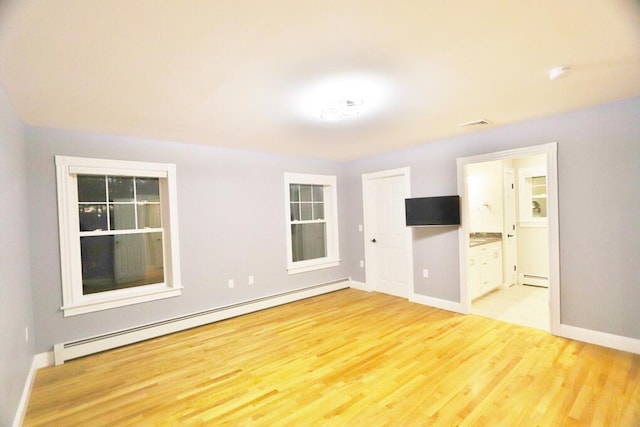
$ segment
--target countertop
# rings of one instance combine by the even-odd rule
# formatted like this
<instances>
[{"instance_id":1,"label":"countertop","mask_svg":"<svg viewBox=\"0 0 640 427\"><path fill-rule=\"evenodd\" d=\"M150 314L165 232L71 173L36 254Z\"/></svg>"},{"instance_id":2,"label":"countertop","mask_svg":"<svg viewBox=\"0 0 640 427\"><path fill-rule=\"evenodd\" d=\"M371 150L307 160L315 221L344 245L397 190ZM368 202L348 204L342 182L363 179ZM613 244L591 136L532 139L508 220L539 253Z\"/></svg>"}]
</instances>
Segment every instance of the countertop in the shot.
<instances>
[{"instance_id":1,"label":"countertop","mask_svg":"<svg viewBox=\"0 0 640 427\"><path fill-rule=\"evenodd\" d=\"M470 233L469 238L469 246L472 247L497 242L502 242L502 233L496 232L476 232L474 233Z\"/></svg>"}]
</instances>

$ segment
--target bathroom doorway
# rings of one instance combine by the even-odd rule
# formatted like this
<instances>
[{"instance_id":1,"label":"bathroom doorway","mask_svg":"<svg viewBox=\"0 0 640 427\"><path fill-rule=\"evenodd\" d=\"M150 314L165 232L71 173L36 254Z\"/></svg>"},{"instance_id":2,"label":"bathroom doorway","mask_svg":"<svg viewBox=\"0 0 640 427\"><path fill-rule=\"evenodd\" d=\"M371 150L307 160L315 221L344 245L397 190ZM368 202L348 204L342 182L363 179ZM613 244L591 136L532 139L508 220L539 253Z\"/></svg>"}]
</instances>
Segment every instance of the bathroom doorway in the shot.
<instances>
[{"instance_id":1,"label":"bathroom doorway","mask_svg":"<svg viewBox=\"0 0 640 427\"><path fill-rule=\"evenodd\" d=\"M559 305L557 243L557 199L556 144L545 145L458 159L458 186L461 197L462 225L460 230L461 300L466 312L554 332L559 326Z\"/></svg>"}]
</instances>

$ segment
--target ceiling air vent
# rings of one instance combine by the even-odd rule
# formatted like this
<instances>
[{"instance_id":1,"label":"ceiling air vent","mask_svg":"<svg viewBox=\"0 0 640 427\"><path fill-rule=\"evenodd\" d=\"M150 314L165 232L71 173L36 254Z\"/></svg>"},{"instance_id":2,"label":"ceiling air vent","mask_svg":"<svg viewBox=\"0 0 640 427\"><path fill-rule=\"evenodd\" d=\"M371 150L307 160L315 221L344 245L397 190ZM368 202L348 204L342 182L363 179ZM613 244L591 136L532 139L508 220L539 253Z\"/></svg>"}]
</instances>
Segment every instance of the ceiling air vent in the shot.
<instances>
[{"instance_id":1,"label":"ceiling air vent","mask_svg":"<svg viewBox=\"0 0 640 427\"><path fill-rule=\"evenodd\" d=\"M481 126L484 126L489 124L490 122L485 119L478 119L480 120L476 120L460 124L459 126L462 127Z\"/></svg>"}]
</instances>

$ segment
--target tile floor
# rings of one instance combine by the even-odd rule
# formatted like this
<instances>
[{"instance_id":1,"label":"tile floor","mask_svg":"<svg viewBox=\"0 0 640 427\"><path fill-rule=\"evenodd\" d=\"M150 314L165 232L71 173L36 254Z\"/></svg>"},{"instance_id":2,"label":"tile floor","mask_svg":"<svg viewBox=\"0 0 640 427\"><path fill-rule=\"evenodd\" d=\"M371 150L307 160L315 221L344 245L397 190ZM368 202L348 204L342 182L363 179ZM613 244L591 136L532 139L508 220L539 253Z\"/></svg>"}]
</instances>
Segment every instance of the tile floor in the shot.
<instances>
[{"instance_id":1,"label":"tile floor","mask_svg":"<svg viewBox=\"0 0 640 427\"><path fill-rule=\"evenodd\" d=\"M472 307L471 312L478 315L512 323L549 331L549 310L548 301L549 297L548 288L523 285L515 285L508 288L500 288L472 302Z\"/></svg>"}]
</instances>

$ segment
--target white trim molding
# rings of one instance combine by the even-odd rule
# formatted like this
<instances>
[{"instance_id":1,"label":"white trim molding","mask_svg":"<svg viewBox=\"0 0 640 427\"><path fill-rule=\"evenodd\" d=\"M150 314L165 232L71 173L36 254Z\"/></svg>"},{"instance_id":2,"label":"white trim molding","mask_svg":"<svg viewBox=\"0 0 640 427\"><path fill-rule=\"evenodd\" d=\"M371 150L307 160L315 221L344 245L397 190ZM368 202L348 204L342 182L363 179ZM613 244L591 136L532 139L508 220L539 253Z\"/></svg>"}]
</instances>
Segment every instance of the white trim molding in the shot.
<instances>
[{"instance_id":1,"label":"white trim molding","mask_svg":"<svg viewBox=\"0 0 640 427\"><path fill-rule=\"evenodd\" d=\"M432 297L414 293L410 296L409 301L412 302L432 307L445 310L463 314L468 314L464 310L463 304L453 301Z\"/></svg>"},{"instance_id":2,"label":"white trim molding","mask_svg":"<svg viewBox=\"0 0 640 427\"><path fill-rule=\"evenodd\" d=\"M350 280L350 288L370 292L372 291L371 287L364 282L357 281L353 280Z\"/></svg>"},{"instance_id":3,"label":"white trim molding","mask_svg":"<svg viewBox=\"0 0 640 427\"><path fill-rule=\"evenodd\" d=\"M33 363L33 367L36 370L54 365L54 359L53 350L48 352L39 353L34 356Z\"/></svg>"},{"instance_id":4,"label":"white trim molding","mask_svg":"<svg viewBox=\"0 0 640 427\"><path fill-rule=\"evenodd\" d=\"M557 336L563 338L570 339L578 341L636 354L640 354L640 339L633 338L592 330L564 324L560 324ZM408 301L436 308L463 314L469 314L464 311L463 304L457 302L426 296L413 293Z\"/></svg>"},{"instance_id":5,"label":"white trim molding","mask_svg":"<svg viewBox=\"0 0 640 427\"><path fill-rule=\"evenodd\" d=\"M23 389L19 403L16 412L12 426L17 427L22 426L24 421L25 416L37 370L46 367L53 365L53 352L46 352L34 355Z\"/></svg>"},{"instance_id":6,"label":"white trim molding","mask_svg":"<svg viewBox=\"0 0 640 427\"><path fill-rule=\"evenodd\" d=\"M602 346L622 351L638 354L640 354L640 340L638 339L591 330L564 324L561 324L560 326L558 335L564 338L572 339L588 343Z\"/></svg>"}]
</instances>

